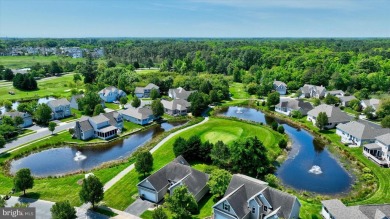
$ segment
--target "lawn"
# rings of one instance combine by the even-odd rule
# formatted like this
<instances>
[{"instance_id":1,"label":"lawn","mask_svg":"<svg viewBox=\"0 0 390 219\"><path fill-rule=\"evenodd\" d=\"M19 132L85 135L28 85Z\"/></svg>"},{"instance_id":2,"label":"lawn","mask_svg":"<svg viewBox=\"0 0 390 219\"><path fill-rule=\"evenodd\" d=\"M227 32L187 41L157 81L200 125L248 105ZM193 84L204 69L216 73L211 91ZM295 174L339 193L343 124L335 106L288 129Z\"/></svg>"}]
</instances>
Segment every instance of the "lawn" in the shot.
<instances>
[{"instance_id":1,"label":"lawn","mask_svg":"<svg viewBox=\"0 0 390 219\"><path fill-rule=\"evenodd\" d=\"M244 87L244 84L240 83L233 83L229 85L229 90L232 95L232 98L239 99L246 99L251 98L251 95L247 93L247 92Z\"/></svg>"},{"instance_id":2,"label":"lawn","mask_svg":"<svg viewBox=\"0 0 390 219\"><path fill-rule=\"evenodd\" d=\"M115 110L119 110L120 108L119 104L111 103L107 103L106 101L105 105L107 108Z\"/></svg>"},{"instance_id":3,"label":"lawn","mask_svg":"<svg viewBox=\"0 0 390 219\"><path fill-rule=\"evenodd\" d=\"M72 95L71 92L72 87L69 87L69 82L73 82L73 74L68 74L58 77L45 78L37 81L39 89L34 91L23 91L16 89L10 84L6 86L0 86L0 96L4 99L15 100L34 99L42 97L54 96L55 97L69 97ZM7 94L10 90L14 91L15 95Z\"/></svg>"},{"instance_id":4,"label":"lawn","mask_svg":"<svg viewBox=\"0 0 390 219\"><path fill-rule=\"evenodd\" d=\"M239 139L244 139L250 136L256 136L261 140L268 149L270 157L274 157L281 152L277 144L280 137L280 135L273 132L268 128L263 126L257 126L237 121L217 118L211 118L208 122L199 126L190 129L175 136L169 140L156 151L153 155L154 160L153 167L153 171L156 171L171 161L175 158L172 147L175 140L179 137L189 138L191 136L195 134L200 135L202 140L209 140L213 141L216 139L210 139L219 133L226 135L227 132L230 138L228 139L219 138L227 143L231 143L234 140ZM130 172L106 192L104 202L110 207L122 210L128 207L131 203L135 201L135 197L137 194L137 189L136 184L143 178L134 170ZM205 168L207 167L199 165L198 168ZM206 210L201 208L201 212Z\"/></svg>"},{"instance_id":5,"label":"lawn","mask_svg":"<svg viewBox=\"0 0 390 219\"><path fill-rule=\"evenodd\" d=\"M41 64L49 64L53 61L58 61L56 62L63 61L67 61L71 63L83 62L85 60L82 58L73 58L69 57L49 56L1 56L0 59L0 65L4 65L7 68L16 69L21 68L32 67L35 63L39 62Z\"/></svg>"}]
</instances>

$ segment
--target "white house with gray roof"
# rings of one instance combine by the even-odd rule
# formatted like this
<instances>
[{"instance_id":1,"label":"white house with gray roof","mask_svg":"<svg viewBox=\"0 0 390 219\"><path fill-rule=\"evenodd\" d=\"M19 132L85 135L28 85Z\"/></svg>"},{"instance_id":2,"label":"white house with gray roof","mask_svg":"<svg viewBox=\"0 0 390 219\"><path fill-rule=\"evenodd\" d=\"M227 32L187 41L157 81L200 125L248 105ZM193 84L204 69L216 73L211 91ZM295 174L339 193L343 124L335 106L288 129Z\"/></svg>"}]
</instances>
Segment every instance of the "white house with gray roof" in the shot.
<instances>
[{"instance_id":1,"label":"white house with gray roof","mask_svg":"<svg viewBox=\"0 0 390 219\"><path fill-rule=\"evenodd\" d=\"M209 179L209 175L205 173L199 171L190 167L189 163L181 156L179 156L171 162L153 174L149 176L137 184L138 191L139 195L142 199L147 200L154 203L159 203L164 197L164 195L168 193L172 195L174 190L179 186L183 185L187 187L188 191L194 196L198 203L209 190L207 183Z\"/></svg>"},{"instance_id":2,"label":"white house with gray roof","mask_svg":"<svg viewBox=\"0 0 390 219\"><path fill-rule=\"evenodd\" d=\"M279 218L290 219L298 219L301 205L297 197L273 188L269 187L267 183L254 178L239 174L234 174L227 189L223 198L213 206L214 219L275 219Z\"/></svg>"},{"instance_id":3,"label":"white house with gray roof","mask_svg":"<svg viewBox=\"0 0 390 219\"><path fill-rule=\"evenodd\" d=\"M328 118L328 124L324 127L329 129L335 127L339 124L342 123L346 123L352 120L352 118L344 112L340 110L340 108L334 106L323 104L321 104L308 112L308 115L307 120L312 122L315 126L316 120L320 112L325 112Z\"/></svg>"},{"instance_id":4,"label":"white house with gray roof","mask_svg":"<svg viewBox=\"0 0 390 219\"><path fill-rule=\"evenodd\" d=\"M15 117L21 117L23 119L23 123L19 125L19 127L24 128L28 127L33 125L32 117L29 113L25 112L14 111L10 112L6 112L2 115L0 119L0 123L3 116L8 116L12 118L13 119L15 119Z\"/></svg>"},{"instance_id":5,"label":"white house with gray roof","mask_svg":"<svg viewBox=\"0 0 390 219\"><path fill-rule=\"evenodd\" d=\"M84 97L84 95L83 94L79 94L77 95L73 95L70 100L70 107L74 109L79 110L79 107L78 100Z\"/></svg>"},{"instance_id":6,"label":"white house with gray roof","mask_svg":"<svg viewBox=\"0 0 390 219\"><path fill-rule=\"evenodd\" d=\"M351 95L352 96L343 96L339 97L340 101L342 106L347 107L350 101L357 99L355 96Z\"/></svg>"},{"instance_id":7,"label":"white house with gray roof","mask_svg":"<svg viewBox=\"0 0 390 219\"><path fill-rule=\"evenodd\" d=\"M135 124L144 125L151 123L154 121L154 116L150 106L143 106L145 107L135 108L127 108L129 109L119 111L119 112L123 117L126 120L135 123Z\"/></svg>"},{"instance_id":8,"label":"white house with gray roof","mask_svg":"<svg viewBox=\"0 0 390 219\"><path fill-rule=\"evenodd\" d=\"M304 86L299 89L299 90L301 93L301 98L321 98L325 97L327 91L325 87L321 86L312 85L308 84L305 84Z\"/></svg>"},{"instance_id":9,"label":"white house with gray roof","mask_svg":"<svg viewBox=\"0 0 390 219\"><path fill-rule=\"evenodd\" d=\"M150 96L151 90L154 89L158 91L159 92L160 92L159 87L156 85L152 83L149 83L147 86L143 87L136 87L135 90L134 94L139 98L149 98Z\"/></svg>"},{"instance_id":10,"label":"white house with gray roof","mask_svg":"<svg viewBox=\"0 0 390 219\"><path fill-rule=\"evenodd\" d=\"M180 87L179 87L175 89L169 89L168 94L170 98L175 99L182 99L187 100L190 95L195 92L197 91L186 91L184 88Z\"/></svg>"},{"instance_id":11,"label":"white house with gray roof","mask_svg":"<svg viewBox=\"0 0 390 219\"><path fill-rule=\"evenodd\" d=\"M52 112L52 118L53 120L60 119L71 116L72 115L71 113L70 102L65 98L60 99L52 100L46 103L51 108Z\"/></svg>"},{"instance_id":12,"label":"white house with gray roof","mask_svg":"<svg viewBox=\"0 0 390 219\"><path fill-rule=\"evenodd\" d=\"M166 100L161 100L162 105L163 103L165 113L166 113L173 116L187 115L187 114L190 110L191 103L183 99L175 99L170 101Z\"/></svg>"},{"instance_id":13,"label":"white house with gray roof","mask_svg":"<svg viewBox=\"0 0 390 219\"><path fill-rule=\"evenodd\" d=\"M313 106L308 102L304 102L303 100L289 99L281 99L279 103L280 104L275 105L275 111L286 115L289 116L290 116L292 111L298 111L304 116L306 116L308 111L312 110L313 108Z\"/></svg>"},{"instance_id":14,"label":"white house with gray roof","mask_svg":"<svg viewBox=\"0 0 390 219\"><path fill-rule=\"evenodd\" d=\"M370 106L376 111L378 110L380 104L380 100L378 99L368 99L366 100L361 100L361 103L360 101L363 110Z\"/></svg>"},{"instance_id":15,"label":"white house with gray roof","mask_svg":"<svg viewBox=\"0 0 390 219\"><path fill-rule=\"evenodd\" d=\"M381 128L381 126L362 120L357 121L353 121L343 124L337 125L336 130L336 134L340 136L342 143L360 146L364 144L374 143L376 138L381 135L388 133L390 133L390 129L386 128Z\"/></svg>"},{"instance_id":16,"label":"white house with gray roof","mask_svg":"<svg viewBox=\"0 0 390 219\"><path fill-rule=\"evenodd\" d=\"M122 97L126 96L127 95L124 91L117 88L113 86L112 86L105 88L98 92L100 98L106 102L110 103L116 101L117 101Z\"/></svg>"},{"instance_id":17,"label":"white house with gray roof","mask_svg":"<svg viewBox=\"0 0 390 219\"><path fill-rule=\"evenodd\" d=\"M338 199L334 199L330 200L321 201L322 205L321 214L324 219L388 219L390 216L390 204L374 205L346 206Z\"/></svg>"},{"instance_id":18,"label":"white house with gray roof","mask_svg":"<svg viewBox=\"0 0 390 219\"><path fill-rule=\"evenodd\" d=\"M364 147L363 154L368 158L380 165L383 166L389 167L390 165L390 131L389 133L376 137L375 142L375 143L368 144L364 145Z\"/></svg>"},{"instance_id":19,"label":"white house with gray roof","mask_svg":"<svg viewBox=\"0 0 390 219\"><path fill-rule=\"evenodd\" d=\"M330 95L335 96L340 98L341 97L345 95L344 91L340 90L334 90L330 91L327 91L325 96Z\"/></svg>"},{"instance_id":20,"label":"white house with gray roof","mask_svg":"<svg viewBox=\"0 0 390 219\"><path fill-rule=\"evenodd\" d=\"M287 92L287 86L284 82L275 80L273 83L273 89L281 95L285 95Z\"/></svg>"},{"instance_id":21,"label":"white house with gray roof","mask_svg":"<svg viewBox=\"0 0 390 219\"><path fill-rule=\"evenodd\" d=\"M75 132L74 134L76 138L83 140L87 140L95 137L106 140L111 138L115 136L122 131L123 125L123 120L122 115L115 111L107 113L102 114L92 117L83 117L78 121L76 121L75 128Z\"/></svg>"}]
</instances>

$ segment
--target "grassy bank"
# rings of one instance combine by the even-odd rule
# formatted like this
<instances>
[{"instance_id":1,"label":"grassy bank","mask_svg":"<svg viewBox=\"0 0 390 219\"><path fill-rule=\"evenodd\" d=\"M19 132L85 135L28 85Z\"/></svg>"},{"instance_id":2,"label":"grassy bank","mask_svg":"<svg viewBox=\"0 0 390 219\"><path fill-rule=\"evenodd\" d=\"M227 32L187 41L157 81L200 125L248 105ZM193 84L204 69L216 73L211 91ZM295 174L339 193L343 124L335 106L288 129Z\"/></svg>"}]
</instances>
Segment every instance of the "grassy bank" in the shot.
<instances>
[{"instance_id":1,"label":"grassy bank","mask_svg":"<svg viewBox=\"0 0 390 219\"><path fill-rule=\"evenodd\" d=\"M59 62L62 61L67 61L71 63L83 62L85 60L82 58L60 57L58 56L1 56L0 59L0 65L4 65L7 69L8 68L14 69L31 67L35 64L39 62L41 64L49 64L53 61Z\"/></svg>"}]
</instances>

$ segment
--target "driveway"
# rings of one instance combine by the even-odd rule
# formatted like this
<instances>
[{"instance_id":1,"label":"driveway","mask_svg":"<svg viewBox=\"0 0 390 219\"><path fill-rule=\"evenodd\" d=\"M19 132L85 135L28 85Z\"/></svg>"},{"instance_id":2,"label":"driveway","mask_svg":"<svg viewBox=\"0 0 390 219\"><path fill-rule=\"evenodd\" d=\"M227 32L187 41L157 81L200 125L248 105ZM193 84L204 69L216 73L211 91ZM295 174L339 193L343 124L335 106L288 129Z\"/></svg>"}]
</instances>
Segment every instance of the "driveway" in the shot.
<instances>
[{"instance_id":1,"label":"driveway","mask_svg":"<svg viewBox=\"0 0 390 219\"><path fill-rule=\"evenodd\" d=\"M141 215L147 210L154 207L154 203L148 202L149 201L144 201L139 198L137 200L128 207L124 211L133 215L139 216Z\"/></svg>"}]
</instances>

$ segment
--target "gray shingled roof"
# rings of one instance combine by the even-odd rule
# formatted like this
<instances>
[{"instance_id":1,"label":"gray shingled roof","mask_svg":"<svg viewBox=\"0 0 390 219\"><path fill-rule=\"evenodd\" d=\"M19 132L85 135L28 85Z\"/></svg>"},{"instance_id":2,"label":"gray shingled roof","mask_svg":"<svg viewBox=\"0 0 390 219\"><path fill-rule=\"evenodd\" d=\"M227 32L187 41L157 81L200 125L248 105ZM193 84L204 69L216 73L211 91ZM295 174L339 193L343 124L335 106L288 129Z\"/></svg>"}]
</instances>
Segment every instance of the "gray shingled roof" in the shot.
<instances>
[{"instance_id":1,"label":"gray shingled roof","mask_svg":"<svg viewBox=\"0 0 390 219\"><path fill-rule=\"evenodd\" d=\"M286 100L282 100L275 106L278 107L285 107L290 109L297 110L301 109L306 112L307 112L314 108L313 107L310 102L304 102L303 100L289 99L284 99Z\"/></svg>"},{"instance_id":2,"label":"gray shingled roof","mask_svg":"<svg viewBox=\"0 0 390 219\"><path fill-rule=\"evenodd\" d=\"M376 140L377 140L385 144L386 145L390 145L390 133L388 133L377 137Z\"/></svg>"},{"instance_id":3,"label":"gray shingled roof","mask_svg":"<svg viewBox=\"0 0 390 219\"><path fill-rule=\"evenodd\" d=\"M134 92L137 94L138 93L144 93L144 87L136 87Z\"/></svg>"},{"instance_id":4,"label":"gray shingled roof","mask_svg":"<svg viewBox=\"0 0 390 219\"><path fill-rule=\"evenodd\" d=\"M308 84L305 84L304 86L299 89L303 92L302 93L306 94L311 92L310 91L311 89L315 89L317 93L321 94L322 93L325 91L325 87L321 86L312 85Z\"/></svg>"},{"instance_id":5,"label":"gray shingled roof","mask_svg":"<svg viewBox=\"0 0 390 219\"><path fill-rule=\"evenodd\" d=\"M268 187L266 182L261 181L244 175L238 174L234 174L226 191L224 197L220 202L227 199L229 203L239 218L241 218L249 213L247 201L252 197L262 191L262 193L274 210L280 207L281 208L277 213L278 216L284 218L289 218L294 204L298 200L296 197L284 192Z\"/></svg>"},{"instance_id":6,"label":"gray shingled roof","mask_svg":"<svg viewBox=\"0 0 390 219\"><path fill-rule=\"evenodd\" d=\"M80 121L77 121L78 125L79 124L81 131L85 132L91 130L93 130L93 128L88 119Z\"/></svg>"},{"instance_id":7,"label":"gray shingled roof","mask_svg":"<svg viewBox=\"0 0 390 219\"><path fill-rule=\"evenodd\" d=\"M171 101L163 100L160 102L163 104L164 108L171 110L184 110L191 106L191 103L183 99L176 99Z\"/></svg>"},{"instance_id":8,"label":"gray shingled roof","mask_svg":"<svg viewBox=\"0 0 390 219\"><path fill-rule=\"evenodd\" d=\"M324 112L326 113L328 117L328 121L331 123L338 123L347 122L352 120L352 118L344 112L342 111L337 107L331 106L332 105L321 104L308 112L308 115L312 116L317 117L320 112Z\"/></svg>"},{"instance_id":9,"label":"gray shingled roof","mask_svg":"<svg viewBox=\"0 0 390 219\"><path fill-rule=\"evenodd\" d=\"M280 81L276 81L276 79L273 83L274 86L279 87L280 85L284 85L286 88L287 86L284 82Z\"/></svg>"},{"instance_id":10,"label":"gray shingled roof","mask_svg":"<svg viewBox=\"0 0 390 219\"><path fill-rule=\"evenodd\" d=\"M84 97L84 94L77 94L79 95L74 95L70 98L73 99L75 99L77 101L79 99Z\"/></svg>"},{"instance_id":11,"label":"gray shingled roof","mask_svg":"<svg viewBox=\"0 0 390 219\"><path fill-rule=\"evenodd\" d=\"M343 102L350 102L351 100L358 99L356 97L352 95L353 96L343 96L339 97L340 101Z\"/></svg>"},{"instance_id":12,"label":"gray shingled roof","mask_svg":"<svg viewBox=\"0 0 390 219\"><path fill-rule=\"evenodd\" d=\"M341 90L333 90L331 91L326 92L331 95L335 95L342 94L345 92Z\"/></svg>"},{"instance_id":13,"label":"gray shingled roof","mask_svg":"<svg viewBox=\"0 0 390 219\"><path fill-rule=\"evenodd\" d=\"M144 88L147 89L158 89L160 88L156 85L152 83L150 83Z\"/></svg>"},{"instance_id":14,"label":"gray shingled roof","mask_svg":"<svg viewBox=\"0 0 390 219\"><path fill-rule=\"evenodd\" d=\"M113 92L117 92L119 97L120 96L126 95L126 93L124 91L117 88L113 86L108 86L110 87L105 88L100 91L99 90L99 94L103 94L104 96L108 96L109 93Z\"/></svg>"},{"instance_id":15,"label":"gray shingled roof","mask_svg":"<svg viewBox=\"0 0 390 219\"><path fill-rule=\"evenodd\" d=\"M385 216L390 217L390 204L386 204L382 205L366 205L358 206L358 209L365 215L369 218L372 219L383 219L384 217Z\"/></svg>"},{"instance_id":16,"label":"gray shingled roof","mask_svg":"<svg viewBox=\"0 0 390 219\"><path fill-rule=\"evenodd\" d=\"M382 128L378 128L375 126L371 126L367 123L361 123L356 121L352 121L345 124L341 124L337 125L337 129L346 132L351 135L359 139L374 139L379 136L388 133L390 133L390 129L386 128L387 129Z\"/></svg>"},{"instance_id":17,"label":"gray shingled roof","mask_svg":"<svg viewBox=\"0 0 390 219\"><path fill-rule=\"evenodd\" d=\"M129 108L125 110L120 111L121 114L136 118L137 119L141 119L141 120L149 118L153 113L150 107L148 106L144 106L146 107L138 108Z\"/></svg>"},{"instance_id":18,"label":"gray shingled roof","mask_svg":"<svg viewBox=\"0 0 390 219\"><path fill-rule=\"evenodd\" d=\"M56 107L61 106L70 105L70 102L65 98L61 98L63 99L50 100L52 101L47 102L47 105L50 107Z\"/></svg>"},{"instance_id":19,"label":"gray shingled roof","mask_svg":"<svg viewBox=\"0 0 390 219\"><path fill-rule=\"evenodd\" d=\"M122 120L122 116L117 111L113 111L111 112L110 112L102 114L104 116L108 119L109 119L109 121L110 125L115 126L117 126L118 122L118 120Z\"/></svg>"},{"instance_id":20,"label":"gray shingled roof","mask_svg":"<svg viewBox=\"0 0 390 219\"><path fill-rule=\"evenodd\" d=\"M15 111L11 111L13 112L6 112L2 115L4 116L8 116L12 118L19 117L24 118L24 115L26 114L27 117L32 116L28 113L22 113L24 112Z\"/></svg>"},{"instance_id":21,"label":"gray shingled roof","mask_svg":"<svg viewBox=\"0 0 390 219\"><path fill-rule=\"evenodd\" d=\"M102 114L89 118L95 123L97 124L108 121L110 120L105 116Z\"/></svg>"},{"instance_id":22,"label":"gray shingled roof","mask_svg":"<svg viewBox=\"0 0 390 219\"><path fill-rule=\"evenodd\" d=\"M366 100L362 100L362 102L364 102L366 106L371 106L375 108L376 109L378 109L380 102L380 100L378 99L370 99Z\"/></svg>"},{"instance_id":23,"label":"gray shingled roof","mask_svg":"<svg viewBox=\"0 0 390 219\"><path fill-rule=\"evenodd\" d=\"M346 207L341 201L337 199L332 199L334 200L326 200L321 202L325 208L329 211L332 216L338 219L370 219L357 209L352 207Z\"/></svg>"},{"instance_id":24,"label":"gray shingled roof","mask_svg":"<svg viewBox=\"0 0 390 219\"><path fill-rule=\"evenodd\" d=\"M190 95L191 94L196 91L186 91L184 88L180 87L179 88L173 89L169 89L168 93L174 93L177 99L183 99L187 100Z\"/></svg>"},{"instance_id":25,"label":"gray shingled roof","mask_svg":"<svg viewBox=\"0 0 390 219\"><path fill-rule=\"evenodd\" d=\"M364 147L371 150L380 150L382 147L379 145L375 143L371 143L369 144L365 144Z\"/></svg>"}]
</instances>

